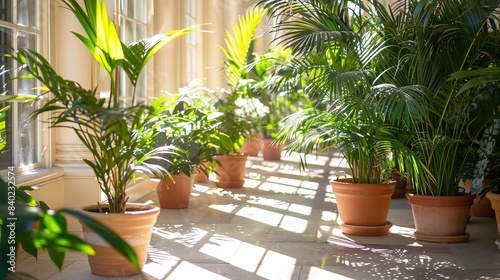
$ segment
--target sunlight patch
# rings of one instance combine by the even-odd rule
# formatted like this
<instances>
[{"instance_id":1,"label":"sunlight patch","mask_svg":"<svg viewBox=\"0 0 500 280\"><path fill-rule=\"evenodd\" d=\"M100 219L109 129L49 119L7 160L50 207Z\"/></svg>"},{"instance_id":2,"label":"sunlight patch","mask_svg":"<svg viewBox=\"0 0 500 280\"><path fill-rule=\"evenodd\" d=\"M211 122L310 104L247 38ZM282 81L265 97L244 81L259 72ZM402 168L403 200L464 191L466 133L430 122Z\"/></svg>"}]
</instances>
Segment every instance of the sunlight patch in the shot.
<instances>
[{"instance_id":1,"label":"sunlight patch","mask_svg":"<svg viewBox=\"0 0 500 280\"><path fill-rule=\"evenodd\" d=\"M261 261L266 251L266 249L249 243L243 242L240 247L239 247L230 264L237 267L250 272L255 272Z\"/></svg>"},{"instance_id":2,"label":"sunlight patch","mask_svg":"<svg viewBox=\"0 0 500 280\"><path fill-rule=\"evenodd\" d=\"M264 182L259 189L266 191L278 192L279 193L293 194L297 193L297 187L292 187L290 186L273 183L268 182Z\"/></svg>"},{"instance_id":3,"label":"sunlight patch","mask_svg":"<svg viewBox=\"0 0 500 280\"><path fill-rule=\"evenodd\" d=\"M214 205L209 205L209 209L210 208L227 213L230 213L234 211L238 206L239 205L234 204L220 205L212 204Z\"/></svg>"},{"instance_id":4,"label":"sunlight patch","mask_svg":"<svg viewBox=\"0 0 500 280\"><path fill-rule=\"evenodd\" d=\"M290 216L285 216L281 222L280 224L280 228L285 229L285 230L297 233L304 233L306 229L308 224L307 220L294 217Z\"/></svg>"},{"instance_id":5,"label":"sunlight patch","mask_svg":"<svg viewBox=\"0 0 500 280\"><path fill-rule=\"evenodd\" d=\"M259 267L257 271L257 275L261 276L267 279L291 279L296 263L296 259L286 255L277 252L271 251L267 251L262 261L262 263Z\"/></svg>"},{"instance_id":6,"label":"sunlight patch","mask_svg":"<svg viewBox=\"0 0 500 280\"><path fill-rule=\"evenodd\" d=\"M323 269L315 267L311 267L309 273L307 280L308 279L333 279L346 280L355 279L353 278L349 278L333 272L327 271Z\"/></svg>"},{"instance_id":7,"label":"sunlight patch","mask_svg":"<svg viewBox=\"0 0 500 280\"><path fill-rule=\"evenodd\" d=\"M236 214L236 215L257 221L263 223L273 226L278 226L281 221L283 217L283 215L278 213L262 209L255 207L243 207L243 208L239 210Z\"/></svg>"},{"instance_id":8,"label":"sunlight patch","mask_svg":"<svg viewBox=\"0 0 500 280\"><path fill-rule=\"evenodd\" d=\"M233 258L237 250L242 242L239 240L223 235L218 234L214 234L209 241L205 243L199 251L205 254L223 261L229 263ZM192 279L187 277L186 279Z\"/></svg>"},{"instance_id":9,"label":"sunlight patch","mask_svg":"<svg viewBox=\"0 0 500 280\"><path fill-rule=\"evenodd\" d=\"M175 269L169 276L168 274L168 279L202 279L223 280L229 280L229 278L224 277L218 274L190 263L184 261L177 267Z\"/></svg>"}]
</instances>

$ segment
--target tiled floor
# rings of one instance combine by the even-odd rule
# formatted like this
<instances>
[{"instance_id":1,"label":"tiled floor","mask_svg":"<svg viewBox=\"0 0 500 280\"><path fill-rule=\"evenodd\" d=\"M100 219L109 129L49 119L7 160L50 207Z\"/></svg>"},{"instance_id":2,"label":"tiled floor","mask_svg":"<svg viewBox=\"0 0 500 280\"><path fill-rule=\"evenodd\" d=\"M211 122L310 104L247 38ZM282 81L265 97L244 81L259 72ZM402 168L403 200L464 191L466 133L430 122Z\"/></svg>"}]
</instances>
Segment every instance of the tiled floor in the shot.
<instances>
[{"instance_id":1,"label":"tiled floor","mask_svg":"<svg viewBox=\"0 0 500 280\"><path fill-rule=\"evenodd\" d=\"M472 217L467 229L471 239L466 243L448 244L417 242L413 236L413 218L406 198L392 199L388 220L394 224L389 235L376 237L349 236L342 234L338 226L335 198L328 183L334 171L347 170L336 157L324 156L310 161L310 171L299 172L295 159L285 157L280 162L264 162L258 157L250 157L247 166L247 178L244 189L218 189L211 183L197 184L194 189L190 207L182 210L161 210L151 242L149 259L143 270L144 275L120 279L292 279L500 279L500 250L495 244L498 234L495 219ZM85 255L70 253L66 258L64 268L61 273L52 265L47 255L42 254L38 261L26 255L18 256L18 270L28 272L40 279L64 280L87 279L113 279L91 275ZM143 200L157 203L156 193L152 194Z\"/></svg>"}]
</instances>

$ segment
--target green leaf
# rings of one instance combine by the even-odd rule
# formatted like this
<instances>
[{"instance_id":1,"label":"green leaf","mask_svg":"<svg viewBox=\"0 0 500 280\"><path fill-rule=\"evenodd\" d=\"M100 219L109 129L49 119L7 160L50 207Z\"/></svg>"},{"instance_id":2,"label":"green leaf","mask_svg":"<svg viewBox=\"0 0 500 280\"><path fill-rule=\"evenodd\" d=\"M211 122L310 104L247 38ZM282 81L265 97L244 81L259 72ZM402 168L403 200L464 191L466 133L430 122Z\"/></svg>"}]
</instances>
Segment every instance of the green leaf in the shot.
<instances>
[{"instance_id":1,"label":"green leaf","mask_svg":"<svg viewBox=\"0 0 500 280\"><path fill-rule=\"evenodd\" d=\"M67 228L66 221L64 217L60 215L44 215L43 220L43 222L45 226L50 232L57 233L64 233L68 230L65 229Z\"/></svg>"}]
</instances>

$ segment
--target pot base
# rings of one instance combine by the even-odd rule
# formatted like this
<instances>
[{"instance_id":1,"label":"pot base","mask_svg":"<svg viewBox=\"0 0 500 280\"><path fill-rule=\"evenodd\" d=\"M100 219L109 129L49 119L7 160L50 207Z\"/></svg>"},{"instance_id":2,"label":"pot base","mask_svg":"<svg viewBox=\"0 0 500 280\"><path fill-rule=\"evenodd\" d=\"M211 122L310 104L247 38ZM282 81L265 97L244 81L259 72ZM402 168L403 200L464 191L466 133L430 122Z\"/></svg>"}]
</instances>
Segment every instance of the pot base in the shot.
<instances>
[{"instance_id":1,"label":"pot base","mask_svg":"<svg viewBox=\"0 0 500 280\"><path fill-rule=\"evenodd\" d=\"M470 235L467 232L463 235L440 236L430 235L425 235L415 232L413 236L417 239L416 240L429 242L444 243L457 243L464 242L468 241Z\"/></svg>"},{"instance_id":2,"label":"pot base","mask_svg":"<svg viewBox=\"0 0 500 280\"><path fill-rule=\"evenodd\" d=\"M343 233L346 234L362 236L376 236L385 235L389 234L389 230L392 226L393 224L389 221L387 221L385 225L381 226L363 226L347 224L344 223L339 225Z\"/></svg>"}]
</instances>

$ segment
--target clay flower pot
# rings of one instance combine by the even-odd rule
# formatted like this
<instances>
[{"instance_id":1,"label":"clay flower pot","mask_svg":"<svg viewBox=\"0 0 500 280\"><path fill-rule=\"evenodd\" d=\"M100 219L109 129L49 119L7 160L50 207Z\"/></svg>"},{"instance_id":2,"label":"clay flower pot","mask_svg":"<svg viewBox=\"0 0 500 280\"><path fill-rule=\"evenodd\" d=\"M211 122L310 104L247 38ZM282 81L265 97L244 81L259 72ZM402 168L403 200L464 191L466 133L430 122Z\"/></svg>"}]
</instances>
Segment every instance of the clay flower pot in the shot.
<instances>
[{"instance_id":1,"label":"clay flower pot","mask_svg":"<svg viewBox=\"0 0 500 280\"><path fill-rule=\"evenodd\" d=\"M202 183L207 182L209 178L208 177L203 171L198 168L197 173L194 178L194 181L197 183ZM201 165L202 165L206 168L205 169L210 166L210 163L208 162L202 162Z\"/></svg>"},{"instance_id":2,"label":"clay flower pot","mask_svg":"<svg viewBox=\"0 0 500 280\"><path fill-rule=\"evenodd\" d=\"M246 154L250 156L257 156L261 148L262 140L263 136L262 133L256 133L245 139L240 150L240 152Z\"/></svg>"},{"instance_id":3,"label":"clay flower pot","mask_svg":"<svg viewBox=\"0 0 500 280\"><path fill-rule=\"evenodd\" d=\"M281 158L281 154L283 150L284 146L283 144L279 144L275 146L271 144L273 140L274 139L263 139L262 142L262 151L263 159L266 160L280 160Z\"/></svg>"},{"instance_id":4,"label":"clay flower pot","mask_svg":"<svg viewBox=\"0 0 500 280\"><path fill-rule=\"evenodd\" d=\"M173 180L167 176L166 181L162 180L158 186L157 191L160 207L166 209L181 209L189 207L190 198L194 184L194 178L198 172L194 172L189 177L185 173L181 173L177 175L172 175Z\"/></svg>"},{"instance_id":5,"label":"clay flower pot","mask_svg":"<svg viewBox=\"0 0 500 280\"><path fill-rule=\"evenodd\" d=\"M495 217L495 212L491 205L490 199L481 195L477 195L470 210L470 216L479 217ZM463 187L467 193L471 191L472 180L468 179L464 181L461 180L459 183L459 186ZM491 180L485 178L482 182L482 189L486 189L490 187L489 186Z\"/></svg>"},{"instance_id":6,"label":"clay flower pot","mask_svg":"<svg viewBox=\"0 0 500 280\"><path fill-rule=\"evenodd\" d=\"M214 159L220 163L220 165L216 163L214 169L216 176L215 184L217 187L228 188L242 188L245 182L246 163L248 158L248 154L235 154L233 155L225 155L215 156Z\"/></svg>"},{"instance_id":7,"label":"clay flower pot","mask_svg":"<svg viewBox=\"0 0 500 280\"><path fill-rule=\"evenodd\" d=\"M500 236L500 194L489 192L486 195L486 197L490 200L492 208L496 213L496 219L498 231L498 232ZM500 250L500 240L499 238L496 242Z\"/></svg>"},{"instance_id":8,"label":"clay flower pot","mask_svg":"<svg viewBox=\"0 0 500 280\"><path fill-rule=\"evenodd\" d=\"M124 240L130 245L137 255L141 269L146 262L148 253L148 248L150 244L153 226L161 209L153 205L149 205L129 203L127 204L125 213L99 213L98 206L94 205L83 208L85 214L99 221L117 233ZM90 266L92 273L97 275L119 277L133 275L141 273L134 266L117 251L114 249L97 234L81 222L85 241L93 247L96 253L94 256L88 256ZM107 205L101 205L104 209Z\"/></svg>"},{"instance_id":9,"label":"clay flower pot","mask_svg":"<svg viewBox=\"0 0 500 280\"><path fill-rule=\"evenodd\" d=\"M330 181L336 200L339 215L342 221L341 228L342 232L346 234L372 236L388 234L392 223L388 222L387 218L390 205L391 197L394 191L396 184L395 182L380 184L361 184L353 183L351 178Z\"/></svg>"},{"instance_id":10,"label":"clay flower pot","mask_svg":"<svg viewBox=\"0 0 500 280\"><path fill-rule=\"evenodd\" d=\"M469 218L470 210L472 204L475 196L467 194L452 196L441 196L419 195L412 193L407 193L406 195L411 206L416 230L414 234L416 239L422 241L446 243L451 242L466 242L469 238L469 234L465 232Z\"/></svg>"}]
</instances>

